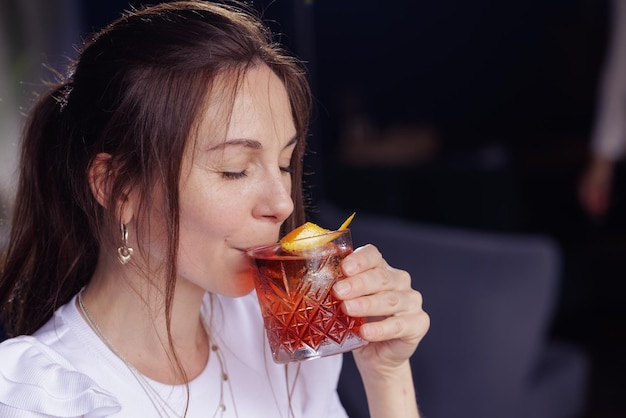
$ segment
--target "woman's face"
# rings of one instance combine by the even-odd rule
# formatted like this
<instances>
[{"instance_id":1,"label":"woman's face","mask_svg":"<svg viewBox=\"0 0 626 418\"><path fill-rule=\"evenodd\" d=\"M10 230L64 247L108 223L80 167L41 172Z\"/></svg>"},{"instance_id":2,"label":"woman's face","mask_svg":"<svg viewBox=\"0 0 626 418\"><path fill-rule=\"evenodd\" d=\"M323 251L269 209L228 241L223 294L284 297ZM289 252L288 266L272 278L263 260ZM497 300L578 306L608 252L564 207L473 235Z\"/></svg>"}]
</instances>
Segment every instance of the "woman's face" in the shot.
<instances>
[{"instance_id":1,"label":"woman's face","mask_svg":"<svg viewBox=\"0 0 626 418\"><path fill-rule=\"evenodd\" d=\"M247 71L237 92L229 119L224 119L224 105L228 109L229 100L212 99L202 115L195 144L185 158L181 177L180 212L179 281L188 281L206 290L229 296L240 296L251 292L253 285L245 250L252 246L274 242L278 239L280 227L292 211L290 164L296 141L296 132L286 89L277 76L266 65L258 65ZM220 96L219 84L213 88L211 97ZM226 132L214 122L227 120Z\"/></svg>"}]
</instances>

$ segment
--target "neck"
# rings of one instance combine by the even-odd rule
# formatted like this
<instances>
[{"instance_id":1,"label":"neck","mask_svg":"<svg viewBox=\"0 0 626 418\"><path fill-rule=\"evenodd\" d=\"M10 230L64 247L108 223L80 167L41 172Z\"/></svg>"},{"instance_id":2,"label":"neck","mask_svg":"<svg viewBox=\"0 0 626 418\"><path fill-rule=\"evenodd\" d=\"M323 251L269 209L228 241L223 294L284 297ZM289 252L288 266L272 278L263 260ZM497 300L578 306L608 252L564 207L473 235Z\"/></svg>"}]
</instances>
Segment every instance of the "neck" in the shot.
<instances>
[{"instance_id":1,"label":"neck","mask_svg":"<svg viewBox=\"0 0 626 418\"><path fill-rule=\"evenodd\" d=\"M84 289L82 297L84 305L94 323L116 353L141 373L154 380L170 384L180 384L199 375L206 365L209 353L209 343L200 313L204 290L188 283L177 285L172 303L170 327L172 344L168 338L164 291L146 283L144 277L133 280L127 276L132 266L116 266L117 274L105 273L97 269L89 285ZM175 358L180 361L184 374L180 372L181 367L176 365Z\"/></svg>"}]
</instances>

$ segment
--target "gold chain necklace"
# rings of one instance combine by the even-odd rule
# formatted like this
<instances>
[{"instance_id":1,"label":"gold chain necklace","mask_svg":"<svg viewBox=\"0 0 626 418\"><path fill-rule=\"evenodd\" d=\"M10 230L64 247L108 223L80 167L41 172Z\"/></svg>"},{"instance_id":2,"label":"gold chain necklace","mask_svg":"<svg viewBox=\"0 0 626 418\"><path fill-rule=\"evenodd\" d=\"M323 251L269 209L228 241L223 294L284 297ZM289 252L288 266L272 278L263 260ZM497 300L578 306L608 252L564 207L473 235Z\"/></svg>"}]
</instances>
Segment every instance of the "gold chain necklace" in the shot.
<instances>
[{"instance_id":1,"label":"gold chain necklace","mask_svg":"<svg viewBox=\"0 0 626 418\"><path fill-rule=\"evenodd\" d=\"M119 353L114 348L102 332L84 304L82 296L84 288L78 294L78 304L82 314L86 319L89 325L98 337L112 353L122 361L129 370L145 393L160 417L171 418L170 412L175 417L182 418L182 416L170 406L167 402L136 368ZM210 335L207 325L202 316L202 323L206 333L209 338L210 349L215 355L220 365L220 394L218 406L212 417L223 416L226 410L226 406L224 400L224 382L227 382L236 418L238 415L235 405L232 389L228 375L224 358L218 345L214 343Z\"/></svg>"}]
</instances>

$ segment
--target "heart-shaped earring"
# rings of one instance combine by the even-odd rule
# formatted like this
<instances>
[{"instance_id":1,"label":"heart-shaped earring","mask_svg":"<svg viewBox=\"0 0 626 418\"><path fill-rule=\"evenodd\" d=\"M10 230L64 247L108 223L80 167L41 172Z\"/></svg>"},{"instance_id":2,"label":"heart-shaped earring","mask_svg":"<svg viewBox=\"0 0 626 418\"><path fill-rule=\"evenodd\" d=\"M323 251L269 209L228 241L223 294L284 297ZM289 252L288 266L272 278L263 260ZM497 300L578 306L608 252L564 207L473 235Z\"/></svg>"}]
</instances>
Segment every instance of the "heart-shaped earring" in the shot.
<instances>
[{"instance_id":1,"label":"heart-shaped earring","mask_svg":"<svg viewBox=\"0 0 626 418\"><path fill-rule=\"evenodd\" d=\"M120 225L122 236L122 246L118 247L117 252L118 250L118 258L121 264L125 265L129 262L134 252L133 248L128 246L127 243L128 235L128 231L126 225L122 223Z\"/></svg>"},{"instance_id":2,"label":"heart-shaped earring","mask_svg":"<svg viewBox=\"0 0 626 418\"><path fill-rule=\"evenodd\" d=\"M133 248L127 247L120 247L116 250L118 250L118 258L121 264L127 264L130 260L133 253Z\"/></svg>"}]
</instances>

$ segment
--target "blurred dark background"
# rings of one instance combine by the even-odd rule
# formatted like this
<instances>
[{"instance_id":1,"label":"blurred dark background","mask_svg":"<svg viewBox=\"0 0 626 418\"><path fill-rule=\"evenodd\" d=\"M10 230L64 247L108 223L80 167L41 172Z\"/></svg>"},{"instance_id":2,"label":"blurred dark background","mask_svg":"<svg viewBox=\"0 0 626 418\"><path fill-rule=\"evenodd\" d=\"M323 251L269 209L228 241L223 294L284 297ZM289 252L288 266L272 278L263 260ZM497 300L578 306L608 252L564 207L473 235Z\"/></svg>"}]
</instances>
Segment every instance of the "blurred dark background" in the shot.
<instances>
[{"instance_id":1,"label":"blurred dark background","mask_svg":"<svg viewBox=\"0 0 626 418\"><path fill-rule=\"evenodd\" d=\"M592 364L590 389L586 417L626 417L626 362L620 333L626 328L626 178L623 163L617 163L612 204L604 217L591 217L582 209L578 196L579 180L590 159L589 143L595 117L601 73L609 42L610 2L594 0L464 1L373 1L343 0L339 2L296 2L288 12L306 22L301 28L289 23L298 19L277 17L291 47L309 62L317 103L310 160L313 175L311 193L313 201L328 200L347 211L368 212L421 222L490 231L547 234L556 240L563 250L563 283L559 307L552 329L553 337L578 343L589 352ZM265 12L277 12L278 1Z\"/></svg>"},{"instance_id":2,"label":"blurred dark background","mask_svg":"<svg viewBox=\"0 0 626 418\"><path fill-rule=\"evenodd\" d=\"M581 208L577 191L580 177L589 159L589 142L595 115L598 85L609 34L610 3L602 0L479 0L470 2L462 0L352 0L330 1L298 0L253 1L283 43L307 63L316 100L309 154L307 184L312 207L326 200L347 211L379 214L419 222L507 233L540 233L553 237L563 250L563 282L558 311L552 329L553 337L581 344L592 357L591 385L585 418L626 417L626 363L623 345L617 345L626 324L626 176L622 162L617 166L614 199L605 217L589 217ZM79 23L76 30L84 35L117 17L122 10L142 2L77 0Z\"/></svg>"}]
</instances>

